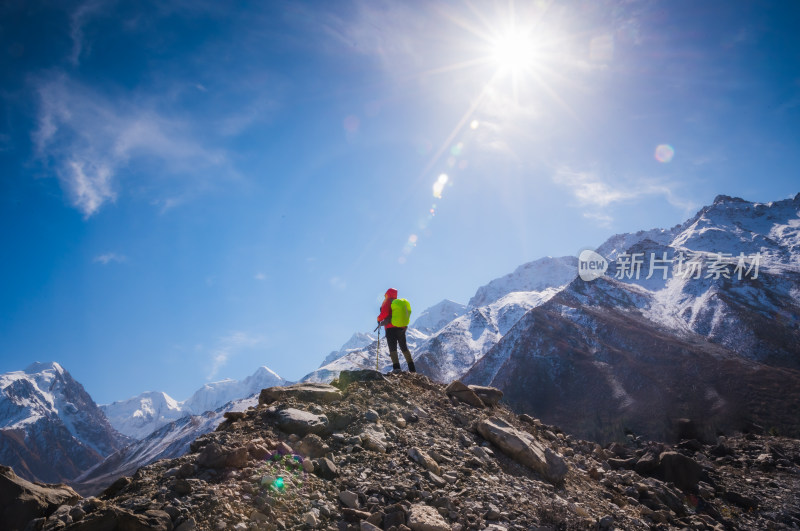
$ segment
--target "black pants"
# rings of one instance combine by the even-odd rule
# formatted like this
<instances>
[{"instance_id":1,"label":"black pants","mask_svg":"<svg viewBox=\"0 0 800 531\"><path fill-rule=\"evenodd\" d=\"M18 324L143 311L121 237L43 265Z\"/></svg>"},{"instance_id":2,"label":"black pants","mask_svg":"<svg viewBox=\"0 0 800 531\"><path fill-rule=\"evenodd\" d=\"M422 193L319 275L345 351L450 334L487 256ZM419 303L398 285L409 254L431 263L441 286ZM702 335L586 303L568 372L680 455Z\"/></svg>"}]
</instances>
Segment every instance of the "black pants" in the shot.
<instances>
[{"instance_id":1,"label":"black pants","mask_svg":"<svg viewBox=\"0 0 800 531\"><path fill-rule=\"evenodd\" d=\"M403 353L410 370L414 365L411 354L408 348L406 338L406 328L393 327L385 329L385 334L390 353L390 356L394 367L399 369L399 361L397 351L398 342Z\"/></svg>"}]
</instances>

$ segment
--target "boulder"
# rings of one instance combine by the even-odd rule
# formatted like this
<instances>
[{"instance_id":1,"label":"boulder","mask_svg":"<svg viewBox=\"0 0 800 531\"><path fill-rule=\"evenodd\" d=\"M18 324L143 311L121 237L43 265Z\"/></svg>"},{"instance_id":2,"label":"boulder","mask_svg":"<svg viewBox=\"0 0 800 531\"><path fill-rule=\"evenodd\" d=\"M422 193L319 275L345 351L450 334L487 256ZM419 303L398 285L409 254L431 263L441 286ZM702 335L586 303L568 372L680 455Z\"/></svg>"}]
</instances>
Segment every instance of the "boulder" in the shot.
<instances>
[{"instance_id":1,"label":"boulder","mask_svg":"<svg viewBox=\"0 0 800 531\"><path fill-rule=\"evenodd\" d=\"M17 476L10 467L0 465L0 529L12 530L25 528L28 522L36 518L49 516L62 505L70 505L75 503L82 497L71 488L65 485L48 485L30 482Z\"/></svg>"},{"instance_id":2,"label":"boulder","mask_svg":"<svg viewBox=\"0 0 800 531\"><path fill-rule=\"evenodd\" d=\"M479 396L475 392L462 382L455 380L449 384L445 390L446 394L453 397L462 402L464 402L475 407L481 408L485 407L485 405Z\"/></svg>"},{"instance_id":3,"label":"boulder","mask_svg":"<svg viewBox=\"0 0 800 531\"><path fill-rule=\"evenodd\" d=\"M451 527L444 519L435 508L424 504L413 504L410 509L407 526L413 531L450 531Z\"/></svg>"},{"instance_id":4,"label":"boulder","mask_svg":"<svg viewBox=\"0 0 800 531\"><path fill-rule=\"evenodd\" d=\"M637 473L643 476L651 475L659 467L659 456L660 455L649 449L637 462L634 468Z\"/></svg>"},{"instance_id":5,"label":"boulder","mask_svg":"<svg viewBox=\"0 0 800 531\"><path fill-rule=\"evenodd\" d=\"M488 406L495 406L503 396L503 392L497 388L474 385L467 386L482 400L482 402Z\"/></svg>"},{"instance_id":6,"label":"boulder","mask_svg":"<svg viewBox=\"0 0 800 531\"><path fill-rule=\"evenodd\" d=\"M318 461L319 467L319 476L325 479L331 480L337 477L339 473L337 467L334 462L327 458L322 458Z\"/></svg>"},{"instance_id":7,"label":"boulder","mask_svg":"<svg viewBox=\"0 0 800 531\"><path fill-rule=\"evenodd\" d=\"M540 474L553 483L560 483L568 471L566 463L562 457L540 443L530 434L518 430L498 417L491 417L480 421L477 425L478 432L487 440L494 444L507 455L518 462L527 466Z\"/></svg>"},{"instance_id":8,"label":"boulder","mask_svg":"<svg viewBox=\"0 0 800 531\"><path fill-rule=\"evenodd\" d=\"M409 456L417 463L436 475L440 475L441 471L439 465L425 452L416 447L412 447L408 452Z\"/></svg>"},{"instance_id":9,"label":"boulder","mask_svg":"<svg viewBox=\"0 0 800 531\"><path fill-rule=\"evenodd\" d=\"M340 390L331 385L319 383L309 383L300 383L287 386L281 386L262 389L259 398L259 404L270 404L276 401L285 400L290 397L299 401L325 404L341 400L342 396Z\"/></svg>"},{"instance_id":10,"label":"boulder","mask_svg":"<svg viewBox=\"0 0 800 531\"><path fill-rule=\"evenodd\" d=\"M307 411L300 410L293 408L289 408L281 410L267 412L272 416L274 421L279 428L286 433L295 434L302 437L309 433L314 433L320 435L329 433L329 423L326 415L317 415Z\"/></svg>"},{"instance_id":11,"label":"boulder","mask_svg":"<svg viewBox=\"0 0 800 531\"><path fill-rule=\"evenodd\" d=\"M677 452L671 451L667 451L660 455L658 470L659 475L664 481L673 483L679 488L686 491L694 490L703 476L703 470L700 464L691 458Z\"/></svg>"},{"instance_id":12,"label":"boulder","mask_svg":"<svg viewBox=\"0 0 800 531\"><path fill-rule=\"evenodd\" d=\"M380 381L388 381L381 372L373 370L345 370L340 372L338 378L331 383L339 389L344 390L352 383L357 382Z\"/></svg>"},{"instance_id":13,"label":"boulder","mask_svg":"<svg viewBox=\"0 0 800 531\"><path fill-rule=\"evenodd\" d=\"M229 467L236 468L242 468L246 466L249 458L249 453L246 447L232 448L224 447L214 441L204 447L197 459L197 464L202 467L216 469Z\"/></svg>"},{"instance_id":14,"label":"boulder","mask_svg":"<svg viewBox=\"0 0 800 531\"><path fill-rule=\"evenodd\" d=\"M295 446L296 452L304 456L315 458L323 457L330 451L330 447L317 435L313 433L309 433L300 441Z\"/></svg>"}]
</instances>

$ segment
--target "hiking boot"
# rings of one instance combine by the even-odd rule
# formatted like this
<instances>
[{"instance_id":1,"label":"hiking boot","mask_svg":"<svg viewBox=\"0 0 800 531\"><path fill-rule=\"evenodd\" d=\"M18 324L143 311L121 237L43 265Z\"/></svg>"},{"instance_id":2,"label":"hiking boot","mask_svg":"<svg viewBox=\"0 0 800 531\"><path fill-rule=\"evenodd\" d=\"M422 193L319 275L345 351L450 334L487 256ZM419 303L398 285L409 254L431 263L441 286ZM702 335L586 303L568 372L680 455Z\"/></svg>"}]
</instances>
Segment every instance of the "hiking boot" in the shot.
<instances>
[{"instance_id":1,"label":"hiking boot","mask_svg":"<svg viewBox=\"0 0 800 531\"><path fill-rule=\"evenodd\" d=\"M402 372L402 370L399 364L400 363L393 363L393 368L391 372L392 374L396 374Z\"/></svg>"},{"instance_id":2,"label":"hiking boot","mask_svg":"<svg viewBox=\"0 0 800 531\"><path fill-rule=\"evenodd\" d=\"M408 366L409 372L414 373L416 373L415 365L413 361L408 362Z\"/></svg>"}]
</instances>

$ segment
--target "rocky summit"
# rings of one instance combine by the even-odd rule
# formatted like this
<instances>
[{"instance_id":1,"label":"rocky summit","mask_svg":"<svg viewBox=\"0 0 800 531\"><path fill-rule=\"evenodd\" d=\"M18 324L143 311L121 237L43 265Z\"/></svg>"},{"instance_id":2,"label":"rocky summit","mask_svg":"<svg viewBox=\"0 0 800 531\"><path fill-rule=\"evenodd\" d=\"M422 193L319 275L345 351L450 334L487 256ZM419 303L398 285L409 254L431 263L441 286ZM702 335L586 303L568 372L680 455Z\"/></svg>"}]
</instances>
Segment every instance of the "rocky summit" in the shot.
<instances>
[{"instance_id":1,"label":"rocky summit","mask_svg":"<svg viewBox=\"0 0 800 531\"><path fill-rule=\"evenodd\" d=\"M689 438L674 446L647 441L630 433L625 444L613 443L605 447L572 437L529 416L516 414L500 403L498 390L455 383L445 387L420 374L382 374L372 371L345 371L331 384L302 384L263 391L258 405L242 412L230 412L217 430L195 439L188 453L178 458L158 461L120 479L96 497L51 496L38 484L36 508L23 507L14 496L27 495L18 487L7 487L0 528L39 530L272 530L285 529L433 531L457 530L656 529L797 529L800 524L800 441L755 433L721 437L710 444Z\"/></svg>"}]
</instances>

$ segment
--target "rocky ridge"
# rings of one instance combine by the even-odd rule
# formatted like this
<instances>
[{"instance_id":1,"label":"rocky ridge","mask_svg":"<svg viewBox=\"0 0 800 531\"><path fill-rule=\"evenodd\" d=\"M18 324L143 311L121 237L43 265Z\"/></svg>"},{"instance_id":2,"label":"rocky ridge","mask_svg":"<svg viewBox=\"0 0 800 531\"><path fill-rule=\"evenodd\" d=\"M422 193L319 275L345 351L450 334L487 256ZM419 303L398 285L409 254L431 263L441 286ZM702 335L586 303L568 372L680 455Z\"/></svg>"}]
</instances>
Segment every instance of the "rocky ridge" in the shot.
<instances>
[{"instance_id":1,"label":"rocky ridge","mask_svg":"<svg viewBox=\"0 0 800 531\"><path fill-rule=\"evenodd\" d=\"M231 412L217 430L197 438L184 457L158 461L115 483L98 497L67 501L28 523L27 530L154 529L188 531L195 529L457 530L468 529L790 529L800 527L800 441L751 433L721 438L709 445L690 438L675 446L648 442L630 433L626 444L599 445L576 439L527 415L517 415L499 402L499 390L454 382L445 387L420 374L381 374L374 371L343 371L334 385L308 383L262 390L258 405L242 412ZM682 434L692 437L692 425L686 422Z\"/></svg>"}]
</instances>

